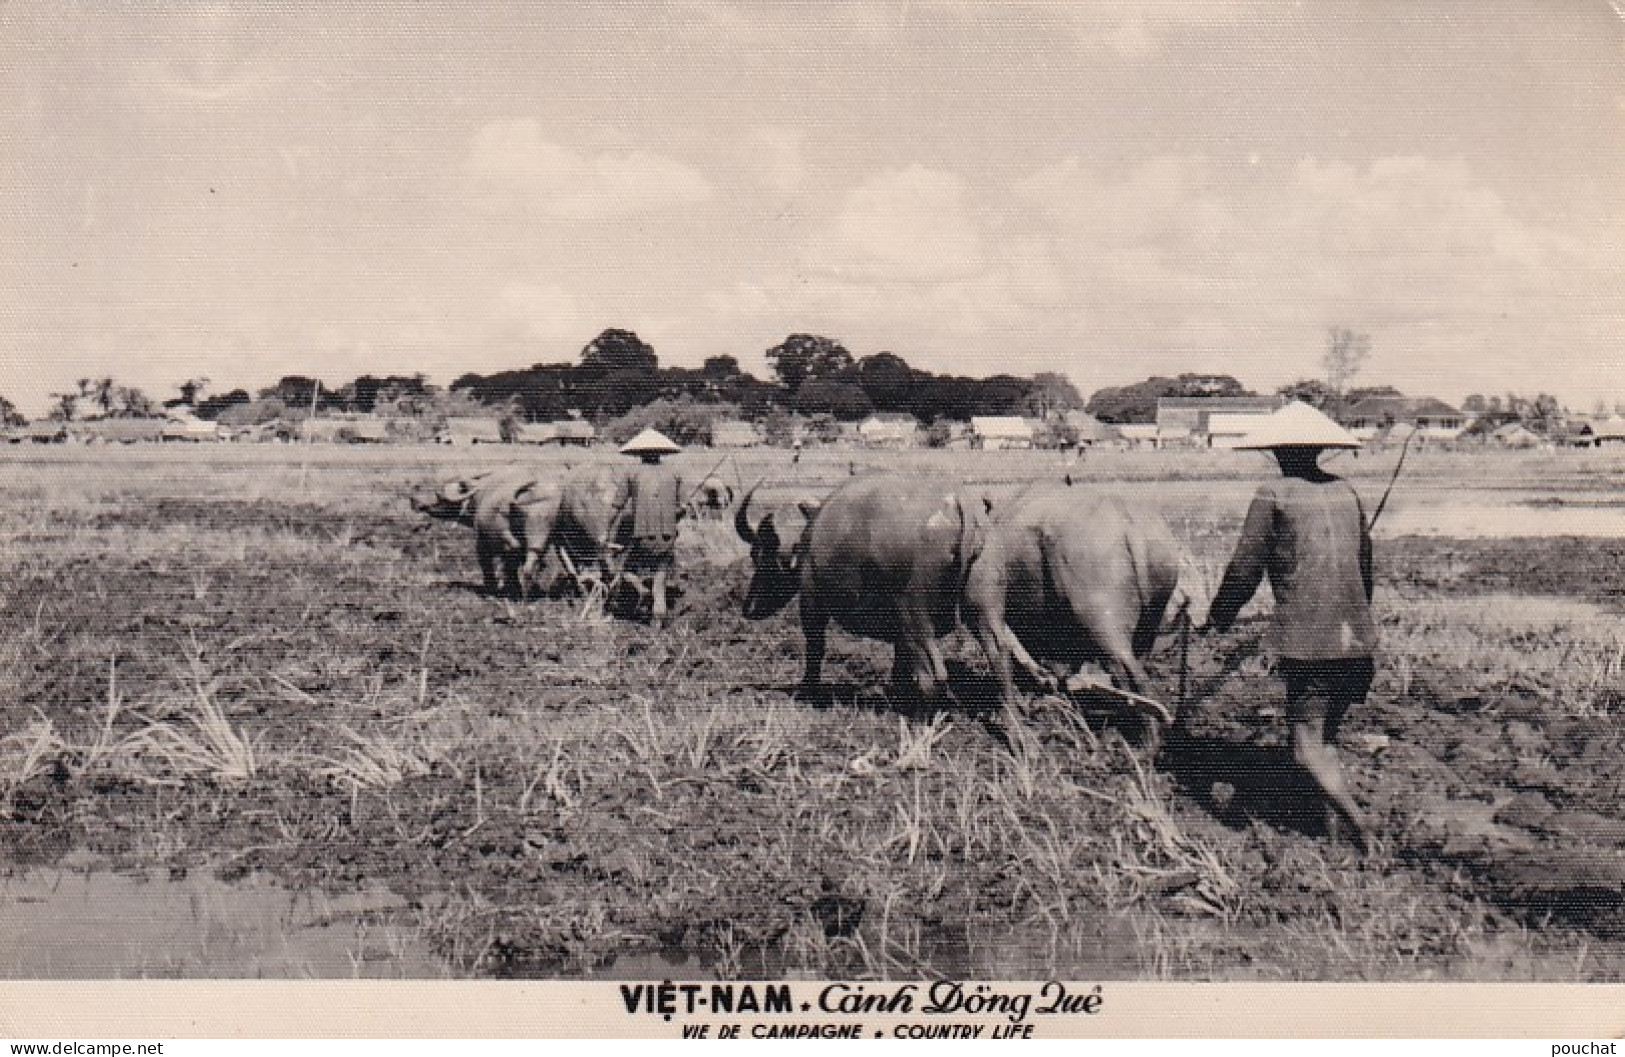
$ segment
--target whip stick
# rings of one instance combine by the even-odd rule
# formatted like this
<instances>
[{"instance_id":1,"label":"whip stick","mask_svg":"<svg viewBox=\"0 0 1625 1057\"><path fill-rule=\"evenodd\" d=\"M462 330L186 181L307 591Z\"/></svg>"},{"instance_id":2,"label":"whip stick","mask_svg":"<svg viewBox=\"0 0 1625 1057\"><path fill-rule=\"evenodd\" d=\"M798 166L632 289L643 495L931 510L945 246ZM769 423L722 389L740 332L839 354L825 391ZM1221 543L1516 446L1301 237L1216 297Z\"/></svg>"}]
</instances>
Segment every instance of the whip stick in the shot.
<instances>
[{"instance_id":1,"label":"whip stick","mask_svg":"<svg viewBox=\"0 0 1625 1057\"><path fill-rule=\"evenodd\" d=\"M703 487L706 481L710 480L718 469L732 457L732 453L727 453L705 474L684 499L682 505L686 505Z\"/></svg>"},{"instance_id":2,"label":"whip stick","mask_svg":"<svg viewBox=\"0 0 1625 1057\"><path fill-rule=\"evenodd\" d=\"M1372 530L1383 511L1404 465L1410 444L1414 439L1416 435L1414 427L1412 432L1408 435L1402 446L1401 453L1385 490L1376 509L1366 525L1366 529L1368 533Z\"/></svg>"},{"instance_id":3,"label":"whip stick","mask_svg":"<svg viewBox=\"0 0 1625 1057\"><path fill-rule=\"evenodd\" d=\"M1191 625L1188 609L1190 600L1188 598L1182 602L1177 615L1180 623L1180 658L1177 708L1182 715L1188 703L1188 661Z\"/></svg>"}]
</instances>

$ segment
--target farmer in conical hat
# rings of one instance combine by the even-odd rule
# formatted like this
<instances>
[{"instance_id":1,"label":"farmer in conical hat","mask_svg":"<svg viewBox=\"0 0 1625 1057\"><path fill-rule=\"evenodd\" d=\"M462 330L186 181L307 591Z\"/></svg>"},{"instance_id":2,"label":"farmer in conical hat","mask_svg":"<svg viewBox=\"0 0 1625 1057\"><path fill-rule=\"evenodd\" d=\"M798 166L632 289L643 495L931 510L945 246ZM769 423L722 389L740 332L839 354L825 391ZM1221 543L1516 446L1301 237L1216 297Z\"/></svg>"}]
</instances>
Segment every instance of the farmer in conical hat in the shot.
<instances>
[{"instance_id":1,"label":"farmer in conical hat","mask_svg":"<svg viewBox=\"0 0 1625 1057\"><path fill-rule=\"evenodd\" d=\"M652 578L652 617L657 622L663 622L667 615L666 587L668 574L674 562L674 546L684 498L680 478L668 467L661 464L662 456L682 451L680 446L656 430L647 428L620 448L620 452L638 457L641 463L630 476L626 512L630 522L630 539L625 571Z\"/></svg>"},{"instance_id":2,"label":"farmer in conical hat","mask_svg":"<svg viewBox=\"0 0 1625 1057\"><path fill-rule=\"evenodd\" d=\"M1351 485L1319 468L1318 457L1324 448L1359 448L1356 437L1309 405L1294 401L1265 419L1237 448L1272 452L1283 478L1263 484L1254 495L1237 546L1209 610L1208 629L1226 631L1267 574L1275 597L1274 620L1266 641L1277 658L1277 668L1285 682L1293 756L1324 796L1328 834L1335 838L1344 829L1361 852L1367 850L1366 824L1349 791L1333 743L1346 710L1365 699L1373 679L1377 635L1372 613L1372 544L1362 503Z\"/></svg>"}]
</instances>

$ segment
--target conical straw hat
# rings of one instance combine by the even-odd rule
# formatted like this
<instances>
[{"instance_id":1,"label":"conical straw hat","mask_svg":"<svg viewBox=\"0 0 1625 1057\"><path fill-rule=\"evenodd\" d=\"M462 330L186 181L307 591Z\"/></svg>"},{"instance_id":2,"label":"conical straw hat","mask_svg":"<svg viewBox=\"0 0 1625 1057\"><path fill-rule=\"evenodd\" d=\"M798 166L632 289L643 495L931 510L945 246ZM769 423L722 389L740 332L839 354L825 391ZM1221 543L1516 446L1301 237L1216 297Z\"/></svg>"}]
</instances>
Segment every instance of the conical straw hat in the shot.
<instances>
[{"instance_id":1,"label":"conical straw hat","mask_svg":"<svg viewBox=\"0 0 1625 1057\"><path fill-rule=\"evenodd\" d=\"M620 453L631 454L657 453L666 454L680 452L682 448L660 432L651 428L642 431L619 449Z\"/></svg>"},{"instance_id":2,"label":"conical straw hat","mask_svg":"<svg viewBox=\"0 0 1625 1057\"><path fill-rule=\"evenodd\" d=\"M1362 445L1355 436L1320 411L1301 401L1293 401L1265 418L1236 445L1237 450L1257 450L1296 446L1322 448L1358 448Z\"/></svg>"}]
</instances>

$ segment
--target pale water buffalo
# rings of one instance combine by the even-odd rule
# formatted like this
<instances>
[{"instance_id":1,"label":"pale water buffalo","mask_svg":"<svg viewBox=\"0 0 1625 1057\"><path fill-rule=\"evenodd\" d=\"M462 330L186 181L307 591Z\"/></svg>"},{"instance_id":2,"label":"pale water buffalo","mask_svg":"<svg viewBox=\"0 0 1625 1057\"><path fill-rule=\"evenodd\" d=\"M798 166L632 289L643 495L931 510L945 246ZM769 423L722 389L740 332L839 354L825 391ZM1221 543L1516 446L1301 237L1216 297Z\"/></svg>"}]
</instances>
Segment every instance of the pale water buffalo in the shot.
<instances>
[{"instance_id":1,"label":"pale water buffalo","mask_svg":"<svg viewBox=\"0 0 1625 1057\"><path fill-rule=\"evenodd\" d=\"M734 488L724 480L715 476L708 476L692 492L686 503L688 515L696 520L705 517L717 518L732 507L736 498Z\"/></svg>"},{"instance_id":2,"label":"pale water buffalo","mask_svg":"<svg viewBox=\"0 0 1625 1057\"><path fill-rule=\"evenodd\" d=\"M552 536L560 499L559 485L538 478L533 469L510 467L473 477L449 482L432 494L413 496L412 507L432 517L456 521L474 528L475 550L485 589L490 593L522 598L527 580L531 577Z\"/></svg>"},{"instance_id":3,"label":"pale water buffalo","mask_svg":"<svg viewBox=\"0 0 1625 1057\"><path fill-rule=\"evenodd\" d=\"M906 699L935 699L945 687L947 672L936 639L956 629L964 577L981 544L986 519L978 503L963 503L953 482L920 476L878 475L847 482L821 502L806 500L781 506L752 524L749 508L753 491L747 492L734 518L737 532L751 546L754 574L743 609L747 619L761 620L781 610L799 593L806 658L801 693L816 700L822 697L821 670L828 622L832 621L849 633L894 645L893 689Z\"/></svg>"},{"instance_id":4,"label":"pale water buffalo","mask_svg":"<svg viewBox=\"0 0 1625 1057\"><path fill-rule=\"evenodd\" d=\"M1150 679L1142 661L1150 653L1180 578L1180 549L1160 516L1132 509L1116 498L1092 496L1081 489L1040 483L995 509L992 527L968 575L963 599L965 621L987 654L1006 704L1015 698L1013 670L1017 665L1043 688L1055 688L1059 681L1040 661L1074 671L1090 661L1108 670L1121 688L1142 696Z\"/></svg>"}]
</instances>

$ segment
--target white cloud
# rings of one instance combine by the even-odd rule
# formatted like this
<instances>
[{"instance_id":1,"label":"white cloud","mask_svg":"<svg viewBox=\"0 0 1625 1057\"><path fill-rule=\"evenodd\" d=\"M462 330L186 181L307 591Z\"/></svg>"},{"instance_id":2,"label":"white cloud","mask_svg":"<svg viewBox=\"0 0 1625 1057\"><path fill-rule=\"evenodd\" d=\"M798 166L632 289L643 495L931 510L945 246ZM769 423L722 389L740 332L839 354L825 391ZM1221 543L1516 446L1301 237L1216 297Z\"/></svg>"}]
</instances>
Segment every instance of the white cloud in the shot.
<instances>
[{"instance_id":1,"label":"white cloud","mask_svg":"<svg viewBox=\"0 0 1625 1057\"><path fill-rule=\"evenodd\" d=\"M1381 158L1364 168L1306 158L1274 184L1215 169L1201 158L1163 156L1119 178L1105 178L1072 159L1035 173L1017 187L1018 196L1035 210L1038 227L1052 231L1058 268L1077 297L1078 318L1090 321L1078 337L1094 347L1172 349L1184 357L1223 353L1237 373L1262 386L1315 370L1321 333L1333 322L1372 332L1376 348L1366 375L1399 385L1438 388L1447 396L1476 376L1520 373L1520 357L1549 356L1572 388L1604 354L1594 321L1612 316L1619 341L1619 264L1610 264L1603 242L1588 246L1517 216L1462 164L1415 157Z\"/></svg>"},{"instance_id":2,"label":"white cloud","mask_svg":"<svg viewBox=\"0 0 1625 1057\"><path fill-rule=\"evenodd\" d=\"M781 194L787 194L800 189L806 174L802 150L804 134L798 130L775 127L760 127L752 130L746 141L746 168L757 184L767 190Z\"/></svg>"},{"instance_id":3,"label":"white cloud","mask_svg":"<svg viewBox=\"0 0 1625 1057\"><path fill-rule=\"evenodd\" d=\"M979 274L984 264L981 237L965 202L963 181L951 174L916 166L883 174L852 190L832 224L811 240L807 258L811 267L849 281L928 282L967 278Z\"/></svg>"},{"instance_id":4,"label":"white cloud","mask_svg":"<svg viewBox=\"0 0 1625 1057\"><path fill-rule=\"evenodd\" d=\"M542 138L540 122L526 118L490 122L476 134L463 168L471 190L493 204L529 209L548 217L565 220L595 220L649 213L702 202L711 196L711 186L695 168L662 155L644 151L582 153Z\"/></svg>"},{"instance_id":5,"label":"white cloud","mask_svg":"<svg viewBox=\"0 0 1625 1057\"><path fill-rule=\"evenodd\" d=\"M1317 372L1326 327L1342 323L1373 334L1374 352L1364 379L1454 399L1509 377L1539 378L1527 386L1568 394L1595 389L1595 377L1625 343L1625 269L1605 232L1584 243L1522 218L1461 163L1413 157L1382 158L1362 167L1307 159L1285 170L1169 154L1119 175L1106 175L1072 158L1035 172L1012 189L1011 207L1000 214L974 208L955 176L919 170L888 174L864 184L814 243L813 268L768 273L709 296L697 332L762 335L807 330L838 336L860 356L887 347L924 366L978 373L1062 369L1084 388L1180 370L1228 371L1253 386L1270 387Z\"/></svg>"}]
</instances>

